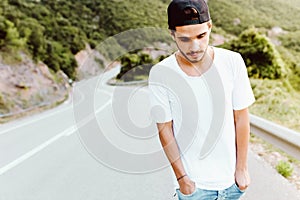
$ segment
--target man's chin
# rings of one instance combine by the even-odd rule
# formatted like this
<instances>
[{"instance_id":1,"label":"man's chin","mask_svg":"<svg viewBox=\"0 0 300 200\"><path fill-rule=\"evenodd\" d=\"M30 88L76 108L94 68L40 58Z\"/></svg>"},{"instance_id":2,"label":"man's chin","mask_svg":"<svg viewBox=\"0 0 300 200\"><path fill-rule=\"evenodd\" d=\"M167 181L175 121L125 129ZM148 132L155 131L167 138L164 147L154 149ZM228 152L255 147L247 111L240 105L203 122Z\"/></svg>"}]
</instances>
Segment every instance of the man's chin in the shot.
<instances>
[{"instance_id":1,"label":"man's chin","mask_svg":"<svg viewBox=\"0 0 300 200\"><path fill-rule=\"evenodd\" d=\"M198 54L197 56L193 56L189 55L187 57L190 61L191 62L197 62L201 61L204 55L205 54Z\"/></svg>"},{"instance_id":2,"label":"man's chin","mask_svg":"<svg viewBox=\"0 0 300 200\"><path fill-rule=\"evenodd\" d=\"M203 54L199 54L196 56L192 56L188 54L185 54L181 52L181 53L185 58L185 59L191 63L197 63L201 61L203 57Z\"/></svg>"},{"instance_id":3,"label":"man's chin","mask_svg":"<svg viewBox=\"0 0 300 200\"><path fill-rule=\"evenodd\" d=\"M202 60L201 59L202 57L193 58L189 57L188 57L190 62L192 63L196 63Z\"/></svg>"}]
</instances>

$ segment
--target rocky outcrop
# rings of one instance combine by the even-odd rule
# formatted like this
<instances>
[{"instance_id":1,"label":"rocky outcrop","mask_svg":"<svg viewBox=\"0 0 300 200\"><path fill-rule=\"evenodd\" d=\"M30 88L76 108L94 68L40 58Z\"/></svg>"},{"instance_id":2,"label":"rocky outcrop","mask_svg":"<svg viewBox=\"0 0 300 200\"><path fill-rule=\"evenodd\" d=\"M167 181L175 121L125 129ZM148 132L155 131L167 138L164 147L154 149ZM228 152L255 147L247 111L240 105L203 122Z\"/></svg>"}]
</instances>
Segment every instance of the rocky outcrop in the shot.
<instances>
[{"instance_id":1,"label":"rocky outcrop","mask_svg":"<svg viewBox=\"0 0 300 200\"><path fill-rule=\"evenodd\" d=\"M78 64L77 73L77 78L80 80L92 77L97 75L103 72L108 64L105 60L104 58L98 51L91 49L89 45L86 45L86 49L82 50L75 55L75 58Z\"/></svg>"},{"instance_id":2,"label":"rocky outcrop","mask_svg":"<svg viewBox=\"0 0 300 200\"><path fill-rule=\"evenodd\" d=\"M69 91L68 77L61 71L55 73L51 72L47 66L41 62L37 63L33 62L26 54L20 53L20 61L13 64L5 64L1 58L0 61L0 123L4 117L5 118L21 114L26 111L41 107L54 105L66 99Z\"/></svg>"}]
</instances>

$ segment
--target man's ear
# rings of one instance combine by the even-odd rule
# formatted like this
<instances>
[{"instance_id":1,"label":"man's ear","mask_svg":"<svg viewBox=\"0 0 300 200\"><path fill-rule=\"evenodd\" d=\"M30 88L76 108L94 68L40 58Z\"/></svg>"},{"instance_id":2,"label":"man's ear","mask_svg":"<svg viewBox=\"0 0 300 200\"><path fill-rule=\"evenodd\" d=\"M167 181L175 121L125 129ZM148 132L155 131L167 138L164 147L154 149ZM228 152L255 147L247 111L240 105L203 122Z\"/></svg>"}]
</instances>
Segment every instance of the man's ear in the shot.
<instances>
[{"instance_id":1,"label":"man's ear","mask_svg":"<svg viewBox=\"0 0 300 200\"><path fill-rule=\"evenodd\" d=\"M207 21L208 28L211 30L213 26L211 19L208 23Z\"/></svg>"},{"instance_id":2,"label":"man's ear","mask_svg":"<svg viewBox=\"0 0 300 200\"><path fill-rule=\"evenodd\" d=\"M175 41L175 31L174 30L170 30L170 34L173 40Z\"/></svg>"}]
</instances>

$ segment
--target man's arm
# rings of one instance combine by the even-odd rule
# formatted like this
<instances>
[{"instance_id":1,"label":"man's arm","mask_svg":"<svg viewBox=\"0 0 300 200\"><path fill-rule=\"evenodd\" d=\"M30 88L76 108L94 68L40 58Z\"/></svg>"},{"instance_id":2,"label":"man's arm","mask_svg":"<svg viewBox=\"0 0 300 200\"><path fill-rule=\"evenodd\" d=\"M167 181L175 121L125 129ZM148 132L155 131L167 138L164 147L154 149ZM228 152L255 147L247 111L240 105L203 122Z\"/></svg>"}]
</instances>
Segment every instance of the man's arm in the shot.
<instances>
[{"instance_id":1,"label":"man's arm","mask_svg":"<svg viewBox=\"0 0 300 200\"><path fill-rule=\"evenodd\" d=\"M248 146L250 135L250 128L249 117L248 108L240 110L234 110L235 131L236 133L236 163L235 180L240 189L243 190L247 188L250 183L250 177L248 171L248 161L247 157L248 151Z\"/></svg>"},{"instance_id":2,"label":"man's arm","mask_svg":"<svg viewBox=\"0 0 300 200\"><path fill-rule=\"evenodd\" d=\"M162 146L167 157L169 161L170 162L174 172L177 179L180 178L179 182L178 183L180 187L180 191L184 194L191 194L195 189L195 183L189 179L189 178L186 174L183 164L181 160L179 151L178 147L173 131L173 123L171 120L170 122L162 123L157 123L158 130L159 132L159 136Z\"/></svg>"}]
</instances>

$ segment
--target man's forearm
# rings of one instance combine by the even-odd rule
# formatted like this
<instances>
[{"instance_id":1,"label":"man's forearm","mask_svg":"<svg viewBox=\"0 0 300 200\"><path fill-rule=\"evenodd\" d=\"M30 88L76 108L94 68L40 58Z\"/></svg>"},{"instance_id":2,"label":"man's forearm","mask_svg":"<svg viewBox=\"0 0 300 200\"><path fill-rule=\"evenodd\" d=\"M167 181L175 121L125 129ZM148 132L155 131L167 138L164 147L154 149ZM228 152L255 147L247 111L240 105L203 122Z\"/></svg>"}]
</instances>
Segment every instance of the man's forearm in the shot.
<instances>
[{"instance_id":1,"label":"man's forearm","mask_svg":"<svg viewBox=\"0 0 300 200\"><path fill-rule=\"evenodd\" d=\"M159 136L162 146L167 157L170 163L177 178L178 178L186 174L182 162L180 158L180 154L178 146L174 136L171 122L170 123L166 123L158 125L159 132Z\"/></svg>"},{"instance_id":2,"label":"man's forearm","mask_svg":"<svg viewBox=\"0 0 300 200\"><path fill-rule=\"evenodd\" d=\"M241 110L239 114L235 114L235 121L236 141L236 168L242 170L244 170L248 168L247 161L248 150L250 134L250 129L249 120L248 109L243 111L242 112Z\"/></svg>"},{"instance_id":3,"label":"man's forearm","mask_svg":"<svg viewBox=\"0 0 300 200\"><path fill-rule=\"evenodd\" d=\"M184 194L191 194L195 189L195 183L192 181L190 179L187 175L180 157L180 153L176 140L174 136L172 125L172 122L167 122L169 123L158 124L159 134L160 140L162 145L164 149L164 151L171 165L177 179L179 186L180 191Z\"/></svg>"}]
</instances>

